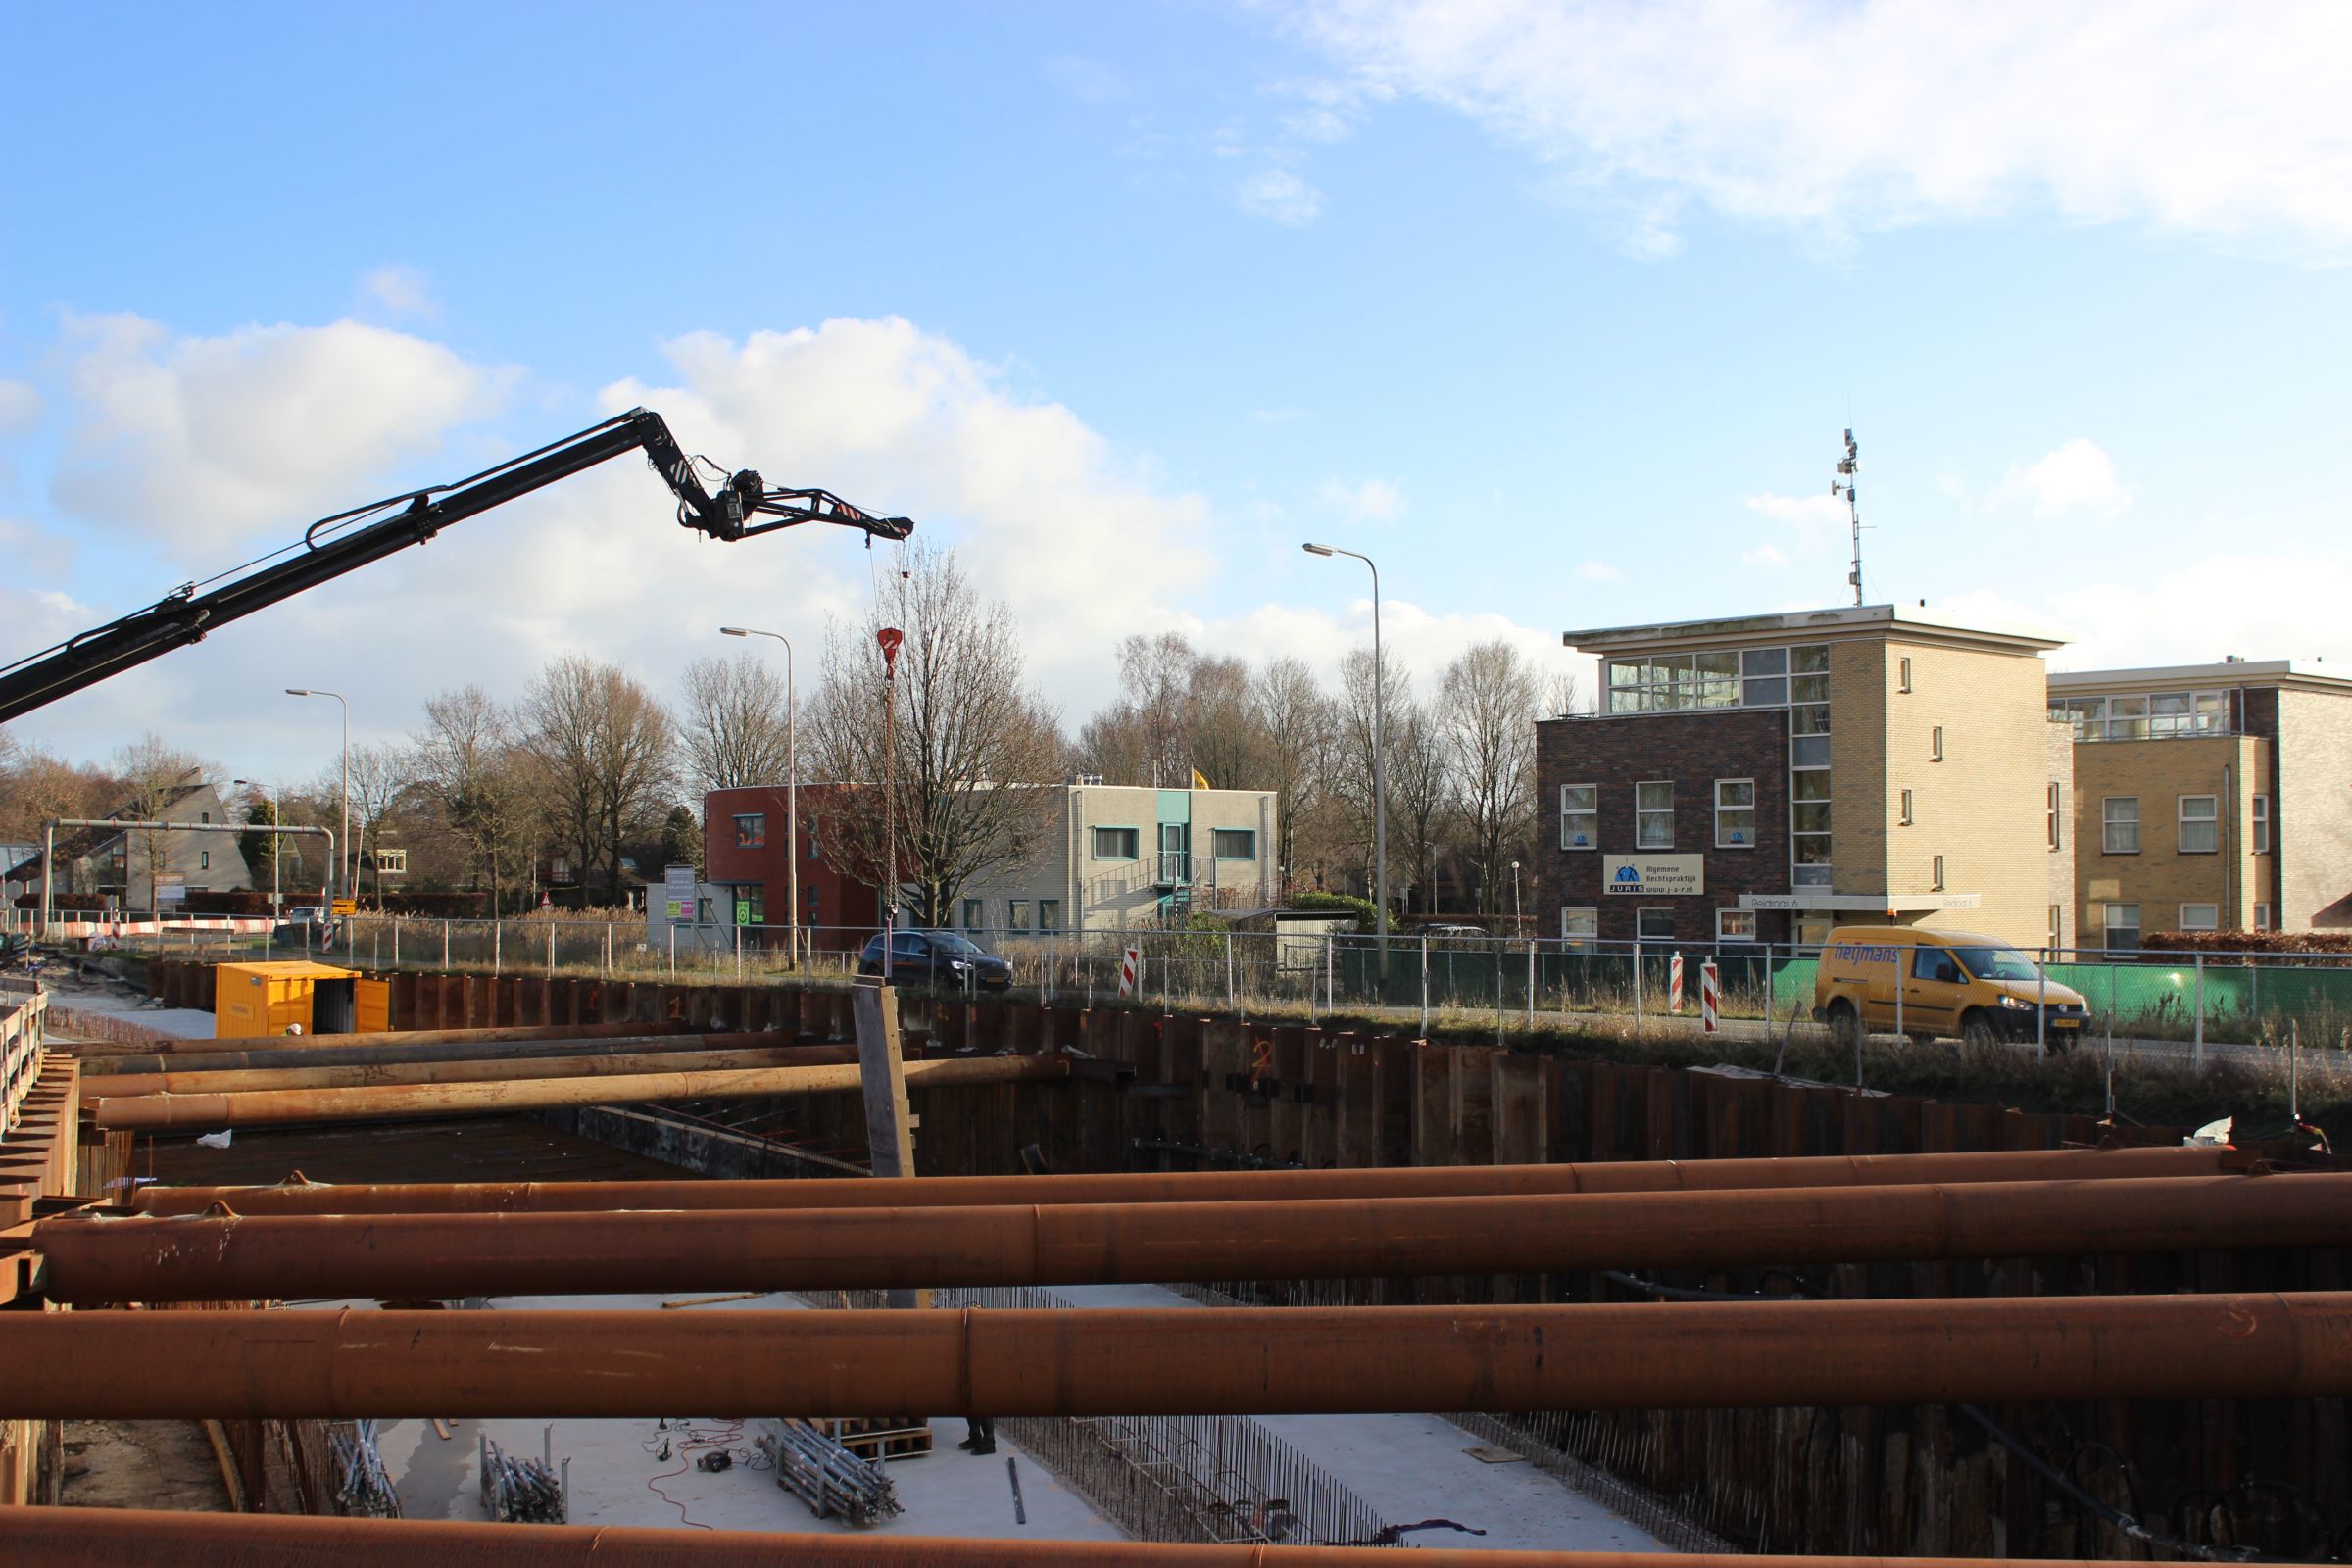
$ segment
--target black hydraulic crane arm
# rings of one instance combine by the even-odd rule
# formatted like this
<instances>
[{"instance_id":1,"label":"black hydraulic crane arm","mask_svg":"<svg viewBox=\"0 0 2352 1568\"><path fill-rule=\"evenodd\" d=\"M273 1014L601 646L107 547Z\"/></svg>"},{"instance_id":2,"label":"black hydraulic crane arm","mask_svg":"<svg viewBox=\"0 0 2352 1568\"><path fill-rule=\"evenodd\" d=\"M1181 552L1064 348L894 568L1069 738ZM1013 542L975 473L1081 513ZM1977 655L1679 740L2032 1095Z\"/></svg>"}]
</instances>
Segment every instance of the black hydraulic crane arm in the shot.
<instances>
[{"instance_id":1,"label":"black hydraulic crane arm","mask_svg":"<svg viewBox=\"0 0 2352 1568\"><path fill-rule=\"evenodd\" d=\"M10 720L204 636L220 626L431 537L442 529L633 450L642 450L676 497L678 523L722 541L735 541L808 521L857 526L871 537L902 541L914 527L906 517L876 517L822 489L767 489L757 471L743 470L705 486L706 463L681 451L661 416L642 407L451 485L410 492L312 523L300 543L208 584L188 584L158 603L0 668L0 723Z\"/></svg>"}]
</instances>

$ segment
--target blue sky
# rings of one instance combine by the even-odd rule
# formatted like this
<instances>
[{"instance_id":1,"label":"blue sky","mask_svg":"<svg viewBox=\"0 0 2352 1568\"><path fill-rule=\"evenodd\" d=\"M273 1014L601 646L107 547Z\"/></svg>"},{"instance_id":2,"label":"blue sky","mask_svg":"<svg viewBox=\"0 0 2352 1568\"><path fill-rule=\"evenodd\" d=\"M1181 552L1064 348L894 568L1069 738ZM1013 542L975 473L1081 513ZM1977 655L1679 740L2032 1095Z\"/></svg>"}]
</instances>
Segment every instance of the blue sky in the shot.
<instances>
[{"instance_id":1,"label":"blue sky","mask_svg":"<svg viewBox=\"0 0 2352 1568\"><path fill-rule=\"evenodd\" d=\"M2075 639L2062 667L2271 656L2352 663L2341 370L2352 348L2352 116L2339 89L2352 33L2341 7L2137 5L2044 16L1981 7L1692 3L1641 8L1337 1L1326 5L224 7L18 8L0 76L11 220L0 268L0 655L11 659L294 536L308 518L527 449L638 400L662 409L690 449L919 518L1020 616L1035 677L1074 724L1105 695L1116 637L1172 627L1251 658L1296 653L1326 668L1369 633L1361 571L1297 551L1322 537L1381 560L1393 648L1426 676L1470 640L1507 634L1554 663L1560 627L1840 603L1846 541L1826 490L1841 428L1860 435L1870 595L2044 625ZM467 678L509 695L554 652L618 657L662 689L732 621L793 633L805 682L877 568L849 534L804 533L725 548L678 534L650 476L619 464L44 711L22 734L84 757L154 727L243 772L316 767L321 725L278 687L341 685L367 739L412 729L425 695Z\"/></svg>"}]
</instances>

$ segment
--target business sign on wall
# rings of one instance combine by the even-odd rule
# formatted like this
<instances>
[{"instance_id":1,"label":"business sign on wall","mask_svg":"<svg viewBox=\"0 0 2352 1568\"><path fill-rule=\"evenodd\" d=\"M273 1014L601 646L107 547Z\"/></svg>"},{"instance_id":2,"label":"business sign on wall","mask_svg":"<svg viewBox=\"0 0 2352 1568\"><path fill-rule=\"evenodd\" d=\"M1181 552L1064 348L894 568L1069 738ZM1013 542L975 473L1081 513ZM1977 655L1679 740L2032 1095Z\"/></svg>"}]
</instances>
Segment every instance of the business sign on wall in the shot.
<instances>
[{"instance_id":1,"label":"business sign on wall","mask_svg":"<svg viewBox=\"0 0 2352 1568\"><path fill-rule=\"evenodd\" d=\"M1658 856L1608 857L1604 861L1604 890L1610 895L1682 896L1702 894L1704 858L1699 855L1664 855Z\"/></svg>"},{"instance_id":2,"label":"business sign on wall","mask_svg":"<svg viewBox=\"0 0 2352 1568\"><path fill-rule=\"evenodd\" d=\"M665 918L672 922L695 922L698 913L697 873L693 865L667 865L665 869L663 894Z\"/></svg>"}]
</instances>

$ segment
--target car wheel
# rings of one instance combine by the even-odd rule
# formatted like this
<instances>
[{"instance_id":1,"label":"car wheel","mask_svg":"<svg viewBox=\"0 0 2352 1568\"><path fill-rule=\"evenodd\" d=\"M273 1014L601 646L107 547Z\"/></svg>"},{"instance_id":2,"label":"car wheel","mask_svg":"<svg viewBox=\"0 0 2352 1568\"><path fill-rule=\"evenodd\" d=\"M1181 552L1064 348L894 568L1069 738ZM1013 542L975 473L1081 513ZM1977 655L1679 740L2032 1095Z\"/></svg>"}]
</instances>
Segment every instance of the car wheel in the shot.
<instances>
[{"instance_id":1,"label":"car wheel","mask_svg":"<svg viewBox=\"0 0 2352 1568\"><path fill-rule=\"evenodd\" d=\"M1913 1045L1925 1047L1932 1044L1936 1037L1932 1032L1913 1031L1908 1034L1908 1038Z\"/></svg>"},{"instance_id":2,"label":"car wheel","mask_svg":"<svg viewBox=\"0 0 2352 1568\"><path fill-rule=\"evenodd\" d=\"M1841 999L1832 1003L1828 1010L1826 1020L1832 1042L1840 1049L1849 1049L1857 1043L1860 1035L1860 1024L1858 1014L1850 1003Z\"/></svg>"},{"instance_id":3,"label":"car wheel","mask_svg":"<svg viewBox=\"0 0 2352 1568\"><path fill-rule=\"evenodd\" d=\"M1981 1011L1973 1011L1964 1018L1962 1026L1962 1037L1967 1046L1979 1048L1989 1047L1999 1043L2000 1035L1989 1017Z\"/></svg>"}]
</instances>

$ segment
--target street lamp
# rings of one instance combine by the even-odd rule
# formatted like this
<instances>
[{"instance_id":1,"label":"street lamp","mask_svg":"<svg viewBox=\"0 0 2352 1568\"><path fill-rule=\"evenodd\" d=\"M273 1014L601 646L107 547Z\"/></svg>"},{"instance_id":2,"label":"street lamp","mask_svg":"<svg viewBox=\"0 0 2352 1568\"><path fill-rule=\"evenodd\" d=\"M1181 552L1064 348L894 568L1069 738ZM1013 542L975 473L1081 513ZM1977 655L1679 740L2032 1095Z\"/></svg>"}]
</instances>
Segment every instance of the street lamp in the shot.
<instances>
[{"instance_id":1,"label":"street lamp","mask_svg":"<svg viewBox=\"0 0 2352 1568\"><path fill-rule=\"evenodd\" d=\"M273 920L282 916L281 870L281 853L283 845L283 835L273 831L270 838L272 868L272 891L271 915ZM273 830L282 827L282 816L278 802L278 787L274 784L264 786L258 780L232 779L232 784L239 787L268 788L270 804L270 823Z\"/></svg>"},{"instance_id":2,"label":"street lamp","mask_svg":"<svg viewBox=\"0 0 2352 1568\"><path fill-rule=\"evenodd\" d=\"M1514 859L1511 863L1513 899L1514 932L1520 931L1523 922L1520 894L1520 861Z\"/></svg>"},{"instance_id":3,"label":"street lamp","mask_svg":"<svg viewBox=\"0 0 2352 1568\"><path fill-rule=\"evenodd\" d=\"M797 828L797 689L794 672L794 654L791 641L780 633L742 627L720 627L722 634L737 637L764 636L782 643L787 653L788 735L788 939L795 967L800 963L798 877L799 846Z\"/></svg>"},{"instance_id":4,"label":"street lamp","mask_svg":"<svg viewBox=\"0 0 2352 1568\"><path fill-rule=\"evenodd\" d=\"M1375 800L1377 931L1382 943L1383 963L1390 927L1386 846L1385 725L1385 681L1382 658L1379 576L1376 564L1368 555L1316 543L1302 544L1305 553L1322 557L1345 556L1363 562L1371 571L1373 587L1373 623L1375 647L1373 765Z\"/></svg>"},{"instance_id":5,"label":"street lamp","mask_svg":"<svg viewBox=\"0 0 2352 1568\"><path fill-rule=\"evenodd\" d=\"M350 851L349 742L348 703L343 694L321 689L303 689L287 688L286 694L297 698L331 697L337 701L342 710L341 818L342 836L338 843L335 899L350 898L348 867L346 863ZM334 913L330 903L329 916Z\"/></svg>"}]
</instances>

